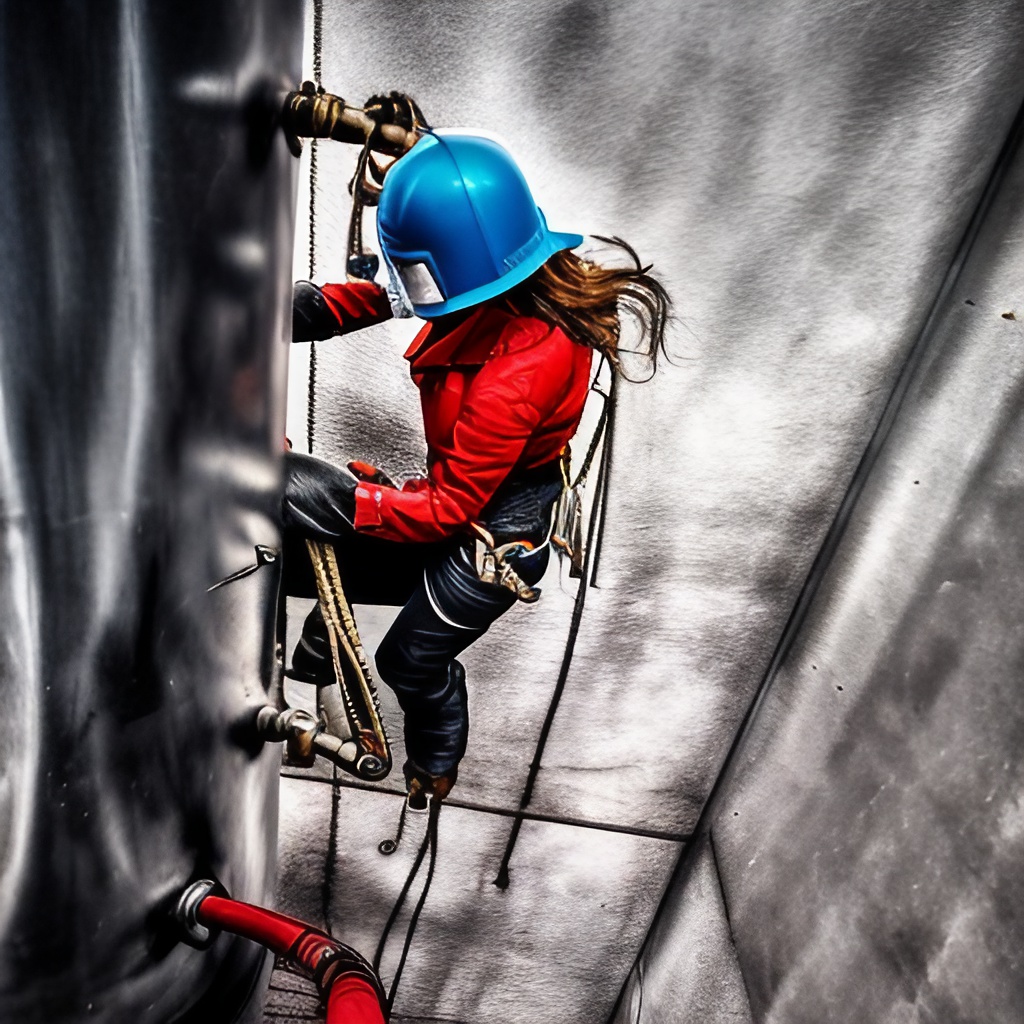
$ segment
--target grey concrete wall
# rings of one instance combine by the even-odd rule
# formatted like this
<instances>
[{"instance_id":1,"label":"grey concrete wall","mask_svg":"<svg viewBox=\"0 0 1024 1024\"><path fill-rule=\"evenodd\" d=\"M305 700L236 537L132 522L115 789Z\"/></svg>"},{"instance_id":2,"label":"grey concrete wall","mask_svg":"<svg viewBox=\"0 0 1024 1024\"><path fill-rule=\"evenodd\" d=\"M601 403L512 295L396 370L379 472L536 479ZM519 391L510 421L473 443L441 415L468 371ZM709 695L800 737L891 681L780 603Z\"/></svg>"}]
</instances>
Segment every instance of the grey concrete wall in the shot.
<instances>
[{"instance_id":1,"label":"grey concrete wall","mask_svg":"<svg viewBox=\"0 0 1024 1024\"><path fill-rule=\"evenodd\" d=\"M591 1021L607 1018L683 843L696 823L896 380L923 326L1021 100L1024 13L1017 2L856 4L786 3L430 3L403 10L364 0L325 11L324 83L357 101L382 88L407 89L437 125L485 127L501 134L521 161L553 228L622 235L661 273L679 311L672 341L676 362L648 384L623 389L600 588L589 595L577 656L549 739L530 810L553 820L525 825L505 894L488 885L500 862L507 811L517 808L556 675L571 604L572 588L552 571L539 607L515 611L468 654L473 735L455 797L474 807L459 812L458 846L474 855L430 899L398 1003L401 1013L485 1024L536 1020ZM315 452L327 458L370 457L398 475L419 468L423 453L416 398L400 356L417 325L405 321L318 346ZM345 801L331 871L359 870L360 886L334 891L328 911L373 947L367 907L393 901L397 881L372 858L379 836ZM316 232L316 279L342 277L352 153L321 146ZM304 446L305 352L295 348L290 435ZM632 895L630 928L603 912L605 883ZM378 610L357 610L370 643L389 621ZM393 796L361 797L381 818L398 813ZM636 832L636 851L623 858L611 829ZM557 852L565 828L576 829L578 858ZM291 790L299 820L316 782ZM554 872L563 900L548 900L539 880ZM296 273L306 277L306 237L300 232ZM645 853L640 833L660 832L655 853Z\"/></svg>"},{"instance_id":2,"label":"grey concrete wall","mask_svg":"<svg viewBox=\"0 0 1024 1024\"><path fill-rule=\"evenodd\" d=\"M714 850L719 886L707 891L705 858L684 863L629 985L618 1021L732 1021L723 1003L711 1012L690 992L741 972L755 1020L782 1022L1016 1022L1024 1018L1024 892L1019 867L1024 856L1024 701L1021 697L1024 550L1020 511L1024 493L1024 332L1024 152L1017 151L961 273L942 305L900 409L806 618L768 687L707 816L702 849ZM716 912L732 929L728 951L683 979L665 973L705 941L698 921ZM643 992L644 1013L629 1013Z\"/></svg>"}]
</instances>

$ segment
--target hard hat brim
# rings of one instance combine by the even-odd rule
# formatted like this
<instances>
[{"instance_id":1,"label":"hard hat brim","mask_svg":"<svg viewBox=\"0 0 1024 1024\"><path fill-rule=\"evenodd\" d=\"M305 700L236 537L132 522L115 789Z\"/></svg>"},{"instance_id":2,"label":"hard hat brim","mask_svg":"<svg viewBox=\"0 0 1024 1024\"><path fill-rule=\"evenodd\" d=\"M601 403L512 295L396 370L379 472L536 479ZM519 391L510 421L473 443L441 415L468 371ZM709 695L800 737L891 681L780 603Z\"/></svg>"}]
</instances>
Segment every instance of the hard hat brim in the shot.
<instances>
[{"instance_id":1,"label":"hard hat brim","mask_svg":"<svg viewBox=\"0 0 1024 1024\"><path fill-rule=\"evenodd\" d=\"M559 251L576 248L584 242L584 236L575 233L553 232L546 229L536 249L495 281L450 298L443 302L426 305L413 303L413 309L417 316L426 319L435 318L465 309L496 297L510 290L530 277L552 256Z\"/></svg>"}]
</instances>

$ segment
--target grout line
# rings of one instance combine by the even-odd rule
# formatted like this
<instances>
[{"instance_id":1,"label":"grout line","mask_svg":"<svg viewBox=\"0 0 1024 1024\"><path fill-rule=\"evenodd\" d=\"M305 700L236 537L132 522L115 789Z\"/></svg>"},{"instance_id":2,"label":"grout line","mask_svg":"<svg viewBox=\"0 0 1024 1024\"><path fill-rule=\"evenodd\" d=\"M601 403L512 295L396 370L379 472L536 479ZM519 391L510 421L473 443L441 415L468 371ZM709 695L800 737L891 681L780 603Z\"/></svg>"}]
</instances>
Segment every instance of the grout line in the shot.
<instances>
[{"instance_id":1,"label":"grout line","mask_svg":"<svg viewBox=\"0 0 1024 1024\"><path fill-rule=\"evenodd\" d=\"M454 1018L425 1016L417 1015L393 1015L389 1018L392 1023L399 1021L407 1021L426 1024L463 1024L465 1023Z\"/></svg>"},{"instance_id":2,"label":"grout line","mask_svg":"<svg viewBox=\"0 0 1024 1024\"><path fill-rule=\"evenodd\" d=\"M618 825L613 823L566 817L522 810L500 808L474 802L448 798L445 802L445 806L520 820L538 821L675 842L686 843L692 838L691 833ZM406 794L402 791L382 788L352 780L340 779L334 784L332 779L315 776L281 772L281 778L312 782L366 791L388 796L404 798Z\"/></svg>"}]
</instances>

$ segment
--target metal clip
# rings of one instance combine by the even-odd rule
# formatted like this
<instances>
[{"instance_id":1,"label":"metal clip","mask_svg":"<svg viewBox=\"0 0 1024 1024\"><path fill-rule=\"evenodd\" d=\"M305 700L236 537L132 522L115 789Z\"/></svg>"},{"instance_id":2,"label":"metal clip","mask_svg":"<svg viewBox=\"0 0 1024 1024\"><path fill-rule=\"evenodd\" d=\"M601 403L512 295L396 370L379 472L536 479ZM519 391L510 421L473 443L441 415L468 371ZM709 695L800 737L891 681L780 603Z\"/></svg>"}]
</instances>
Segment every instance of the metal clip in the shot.
<instances>
[{"instance_id":1,"label":"metal clip","mask_svg":"<svg viewBox=\"0 0 1024 1024\"><path fill-rule=\"evenodd\" d=\"M475 564L478 577L482 582L500 586L513 592L518 599L526 603L535 603L539 598L542 590L525 583L506 558L510 555L529 550L522 542L512 542L496 547L493 536L484 527L477 523L471 524L478 536L476 541Z\"/></svg>"}]
</instances>

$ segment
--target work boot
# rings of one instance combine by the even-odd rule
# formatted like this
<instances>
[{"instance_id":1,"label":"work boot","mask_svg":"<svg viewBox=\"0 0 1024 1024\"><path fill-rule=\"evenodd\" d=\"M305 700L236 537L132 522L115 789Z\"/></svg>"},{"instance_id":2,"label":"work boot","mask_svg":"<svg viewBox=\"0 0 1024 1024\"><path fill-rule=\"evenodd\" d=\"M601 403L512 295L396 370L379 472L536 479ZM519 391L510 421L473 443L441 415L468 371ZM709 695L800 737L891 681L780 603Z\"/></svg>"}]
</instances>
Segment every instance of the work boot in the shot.
<instances>
[{"instance_id":1,"label":"work boot","mask_svg":"<svg viewBox=\"0 0 1024 1024\"><path fill-rule=\"evenodd\" d=\"M410 810L421 811L427 808L428 800L434 800L439 803L447 797L457 780L458 770L457 765L445 773L438 775L431 774L422 769L411 760L407 760L403 768L407 786L407 803Z\"/></svg>"},{"instance_id":2,"label":"work boot","mask_svg":"<svg viewBox=\"0 0 1024 1024\"><path fill-rule=\"evenodd\" d=\"M286 672L287 676L298 681L310 683L319 687L327 686L335 682L333 659L326 626L318 602L306 618L300 639L293 652L291 664Z\"/></svg>"}]
</instances>

